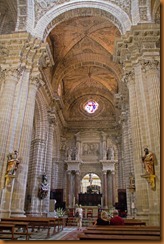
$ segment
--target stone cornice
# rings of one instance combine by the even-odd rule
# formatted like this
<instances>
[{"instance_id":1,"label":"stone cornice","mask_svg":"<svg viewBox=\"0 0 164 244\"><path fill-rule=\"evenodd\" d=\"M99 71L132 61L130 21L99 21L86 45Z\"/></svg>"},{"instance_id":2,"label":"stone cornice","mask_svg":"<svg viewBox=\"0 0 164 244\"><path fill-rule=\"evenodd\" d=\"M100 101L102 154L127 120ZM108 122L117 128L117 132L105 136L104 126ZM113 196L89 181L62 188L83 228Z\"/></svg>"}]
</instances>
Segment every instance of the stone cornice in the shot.
<instances>
[{"instance_id":1,"label":"stone cornice","mask_svg":"<svg viewBox=\"0 0 164 244\"><path fill-rule=\"evenodd\" d=\"M150 56L151 57L155 52L158 57L160 49L159 43L160 41L160 25L158 24L141 24L143 25L132 26L131 31L127 32L126 35L122 36L122 39L117 41L116 44L116 49L117 51L114 56L116 61L124 65L125 67L132 66L134 63L139 61L140 57L146 56Z\"/></svg>"},{"instance_id":2,"label":"stone cornice","mask_svg":"<svg viewBox=\"0 0 164 244\"><path fill-rule=\"evenodd\" d=\"M109 171L114 171L115 169L115 163L118 161L116 160L100 160L100 164L101 163L103 168L101 169L104 171L111 170Z\"/></svg>"},{"instance_id":3,"label":"stone cornice","mask_svg":"<svg viewBox=\"0 0 164 244\"><path fill-rule=\"evenodd\" d=\"M76 160L71 160L73 161L65 161L67 164L67 170L69 171L73 171L71 170L75 171L79 171L80 170L80 166L81 162Z\"/></svg>"}]
</instances>

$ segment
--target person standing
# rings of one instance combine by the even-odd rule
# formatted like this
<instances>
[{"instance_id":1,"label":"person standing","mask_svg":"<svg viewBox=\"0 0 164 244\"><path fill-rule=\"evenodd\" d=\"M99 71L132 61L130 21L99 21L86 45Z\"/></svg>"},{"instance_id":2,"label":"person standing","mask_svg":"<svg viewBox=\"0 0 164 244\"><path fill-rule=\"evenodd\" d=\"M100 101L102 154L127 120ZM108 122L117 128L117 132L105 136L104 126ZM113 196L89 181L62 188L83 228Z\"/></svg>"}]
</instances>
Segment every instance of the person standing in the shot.
<instances>
[{"instance_id":1,"label":"person standing","mask_svg":"<svg viewBox=\"0 0 164 244\"><path fill-rule=\"evenodd\" d=\"M82 230L82 222L83 214L83 210L80 204L78 207L78 204L75 210L75 215L77 223L77 230Z\"/></svg>"},{"instance_id":2,"label":"person standing","mask_svg":"<svg viewBox=\"0 0 164 244\"><path fill-rule=\"evenodd\" d=\"M118 210L114 210L113 212L113 216L110 220L110 225L124 225L124 221L119 215Z\"/></svg>"}]
</instances>

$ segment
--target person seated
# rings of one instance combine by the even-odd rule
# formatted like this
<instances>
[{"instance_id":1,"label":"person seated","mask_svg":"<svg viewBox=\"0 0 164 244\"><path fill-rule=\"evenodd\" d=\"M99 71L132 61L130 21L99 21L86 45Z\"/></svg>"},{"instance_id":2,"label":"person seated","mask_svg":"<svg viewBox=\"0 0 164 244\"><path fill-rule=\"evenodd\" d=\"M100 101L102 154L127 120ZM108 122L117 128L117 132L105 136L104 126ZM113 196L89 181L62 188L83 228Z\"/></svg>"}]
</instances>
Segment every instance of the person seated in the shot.
<instances>
[{"instance_id":1,"label":"person seated","mask_svg":"<svg viewBox=\"0 0 164 244\"><path fill-rule=\"evenodd\" d=\"M114 210L113 212L113 216L110 220L110 225L124 225L124 221L119 215L119 214L118 210Z\"/></svg>"},{"instance_id":2,"label":"person seated","mask_svg":"<svg viewBox=\"0 0 164 244\"><path fill-rule=\"evenodd\" d=\"M95 221L94 225L109 225L110 223L110 218L108 217L108 213L106 211L102 211L101 214L101 216Z\"/></svg>"}]
</instances>

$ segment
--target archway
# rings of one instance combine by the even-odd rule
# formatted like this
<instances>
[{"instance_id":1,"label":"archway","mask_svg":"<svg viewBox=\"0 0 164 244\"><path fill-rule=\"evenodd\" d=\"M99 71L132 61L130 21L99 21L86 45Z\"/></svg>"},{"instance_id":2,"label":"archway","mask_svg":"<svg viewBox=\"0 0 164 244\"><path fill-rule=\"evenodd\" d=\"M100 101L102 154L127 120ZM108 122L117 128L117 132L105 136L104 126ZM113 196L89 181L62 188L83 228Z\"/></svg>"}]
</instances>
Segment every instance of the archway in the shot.
<instances>
[{"instance_id":1,"label":"archway","mask_svg":"<svg viewBox=\"0 0 164 244\"><path fill-rule=\"evenodd\" d=\"M79 203L83 206L96 206L101 205L101 200L102 196L101 191L101 180L97 174L93 173L89 172L91 173L87 173L83 178L81 182L81 192L79 195Z\"/></svg>"},{"instance_id":2,"label":"archway","mask_svg":"<svg viewBox=\"0 0 164 244\"><path fill-rule=\"evenodd\" d=\"M96 193L100 193L101 191L101 180L97 174L91 173L87 173L83 178L81 182L81 193L91 193L89 192Z\"/></svg>"}]
</instances>

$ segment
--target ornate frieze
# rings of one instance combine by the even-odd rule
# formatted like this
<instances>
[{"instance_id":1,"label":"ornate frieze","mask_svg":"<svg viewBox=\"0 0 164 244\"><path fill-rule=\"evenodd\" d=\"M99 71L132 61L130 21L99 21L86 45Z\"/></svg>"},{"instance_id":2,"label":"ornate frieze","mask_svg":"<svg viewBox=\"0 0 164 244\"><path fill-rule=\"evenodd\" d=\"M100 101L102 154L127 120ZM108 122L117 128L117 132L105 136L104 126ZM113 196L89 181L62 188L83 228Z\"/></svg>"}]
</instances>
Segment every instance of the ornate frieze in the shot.
<instances>
[{"instance_id":1,"label":"ornate frieze","mask_svg":"<svg viewBox=\"0 0 164 244\"><path fill-rule=\"evenodd\" d=\"M8 57L9 53L9 52L8 48L7 48L2 45L0 45L0 62L1 60L4 61L4 59Z\"/></svg>"},{"instance_id":2,"label":"ornate frieze","mask_svg":"<svg viewBox=\"0 0 164 244\"><path fill-rule=\"evenodd\" d=\"M55 6L57 6L66 2L70 2L70 0L35 0L35 9L36 19L35 17L36 23L38 19L42 16L48 11Z\"/></svg>"},{"instance_id":3,"label":"ornate frieze","mask_svg":"<svg viewBox=\"0 0 164 244\"><path fill-rule=\"evenodd\" d=\"M69 2L71 2L71 0L35 0L35 25L39 19L51 9L55 6L56 6ZM105 0L103 1L108 2L117 5L129 15L130 18L131 12L131 1L129 0ZM86 8L85 12L88 11L88 14L91 14L91 12L100 12L102 11L97 9L93 10L89 9L87 10ZM103 11L104 13L100 15L105 15L105 16L109 14L110 16L110 14L104 11ZM79 9L78 12L85 11ZM112 16L111 14L111 18L114 18L113 14ZM63 15L62 20L64 17ZM73 16L71 13L70 16L72 15ZM117 21L116 18L115 21ZM75 9L74 12L75 14ZM118 22L117 24L119 24ZM85 14L86 16L86 13Z\"/></svg>"},{"instance_id":4,"label":"ornate frieze","mask_svg":"<svg viewBox=\"0 0 164 244\"><path fill-rule=\"evenodd\" d=\"M130 16L131 10L131 1L129 0L103 0L109 2L110 2L117 5L122 9Z\"/></svg>"},{"instance_id":5,"label":"ornate frieze","mask_svg":"<svg viewBox=\"0 0 164 244\"><path fill-rule=\"evenodd\" d=\"M140 21L147 21L148 20L147 11L147 7L139 7L140 19Z\"/></svg>"}]
</instances>

